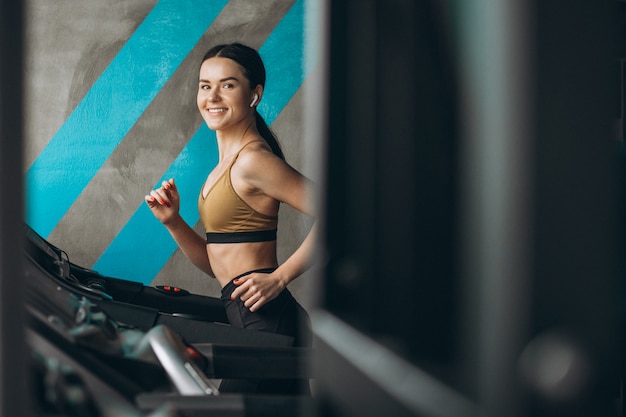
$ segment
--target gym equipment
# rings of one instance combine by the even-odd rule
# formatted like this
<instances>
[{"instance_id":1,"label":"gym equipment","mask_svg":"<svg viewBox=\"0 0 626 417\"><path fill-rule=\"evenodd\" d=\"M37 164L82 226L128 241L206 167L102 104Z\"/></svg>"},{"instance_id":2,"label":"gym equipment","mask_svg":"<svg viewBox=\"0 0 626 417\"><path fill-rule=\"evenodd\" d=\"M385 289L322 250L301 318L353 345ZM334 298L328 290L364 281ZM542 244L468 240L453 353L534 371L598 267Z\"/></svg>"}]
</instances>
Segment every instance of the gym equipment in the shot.
<instances>
[{"instance_id":1,"label":"gym equipment","mask_svg":"<svg viewBox=\"0 0 626 417\"><path fill-rule=\"evenodd\" d=\"M315 403L311 396L220 393L217 387L218 379L305 380L311 377L308 363L311 349L291 348L291 337L232 328L219 319L221 314L212 298L194 295L181 290L148 287L129 281L106 277L71 263L64 252L50 244L26 225L26 258L24 276L26 284L27 342L32 354L32 372L40 415L115 416L191 416L196 415L227 416L312 415ZM214 310L207 313L197 308L205 301Z\"/></svg>"}]
</instances>

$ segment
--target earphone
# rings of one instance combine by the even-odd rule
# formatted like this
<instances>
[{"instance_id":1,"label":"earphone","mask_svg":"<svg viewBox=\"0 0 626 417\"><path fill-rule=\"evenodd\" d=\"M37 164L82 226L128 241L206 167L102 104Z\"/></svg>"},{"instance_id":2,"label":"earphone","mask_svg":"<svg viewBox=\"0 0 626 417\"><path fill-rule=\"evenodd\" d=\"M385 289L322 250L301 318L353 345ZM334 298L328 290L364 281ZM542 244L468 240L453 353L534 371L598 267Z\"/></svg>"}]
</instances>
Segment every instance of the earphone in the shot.
<instances>
[{"instance_id":1,"label":"earphone","mask_svg":"<svg viewBox=\"0 0 626 417\"><path fill-rule=\"evenodd\" d=\"M253 107L256 103L259 97L258 94L255 94L253 101L250 103L250 107Z\"/></svg>"}]
</instances>

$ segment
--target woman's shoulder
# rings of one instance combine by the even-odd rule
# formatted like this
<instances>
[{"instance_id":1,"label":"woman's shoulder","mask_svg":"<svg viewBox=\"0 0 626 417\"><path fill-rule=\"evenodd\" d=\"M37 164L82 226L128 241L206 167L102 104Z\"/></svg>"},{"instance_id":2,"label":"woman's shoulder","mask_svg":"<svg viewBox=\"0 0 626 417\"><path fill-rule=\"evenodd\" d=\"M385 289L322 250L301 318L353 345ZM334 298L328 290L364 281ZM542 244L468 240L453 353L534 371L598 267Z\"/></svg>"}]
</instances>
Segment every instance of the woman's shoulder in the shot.
<instances>
[{"instance_id":1,"label":"woman's shoulder","mask_svg":"<svg viewBox=\"0 0 626 417\"><path fill-rule=\"evenodd\" d=\"M271 162L278 158L274 155L269 145L263 139L259 139L250 142L243 147L240 151L236 162L242 169L250 166L253 168L259 164L265 164Z\"/></svg>"},{"instance_id":2,"label":"woman's shoulder","mask_svg":"<svg viewBox=\"0 0 626 417\"><path fill-rule=\"evenodd\" d=\"M268 144L264 141L259 140L248 144L240 153L234 165L234 169L238 172L236 173L240 178L250 180L264 178L268 175L273 176L277 173L283 172L286 167L286 162L274 154Z\"/></svg>"}]
</instances>

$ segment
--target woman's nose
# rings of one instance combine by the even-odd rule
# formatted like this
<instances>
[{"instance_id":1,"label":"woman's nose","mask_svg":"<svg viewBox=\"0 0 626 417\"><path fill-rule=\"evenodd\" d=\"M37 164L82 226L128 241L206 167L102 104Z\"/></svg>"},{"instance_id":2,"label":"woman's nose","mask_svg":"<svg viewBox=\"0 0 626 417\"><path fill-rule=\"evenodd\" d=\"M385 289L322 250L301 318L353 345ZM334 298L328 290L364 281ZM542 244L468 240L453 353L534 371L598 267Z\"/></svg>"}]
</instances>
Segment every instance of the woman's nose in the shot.
<instances>
[{"instance_id":1,"label":"woman's nose","mask_svg":"<svg viewBox=\"0 0 626 417\"><path fill-rule=\"evenodd\" d=\"M219 101L220 98L219 93L217 89L213 89L209 91L208 96L208 100L211 101Z\"/></svg>"}]
</instances>

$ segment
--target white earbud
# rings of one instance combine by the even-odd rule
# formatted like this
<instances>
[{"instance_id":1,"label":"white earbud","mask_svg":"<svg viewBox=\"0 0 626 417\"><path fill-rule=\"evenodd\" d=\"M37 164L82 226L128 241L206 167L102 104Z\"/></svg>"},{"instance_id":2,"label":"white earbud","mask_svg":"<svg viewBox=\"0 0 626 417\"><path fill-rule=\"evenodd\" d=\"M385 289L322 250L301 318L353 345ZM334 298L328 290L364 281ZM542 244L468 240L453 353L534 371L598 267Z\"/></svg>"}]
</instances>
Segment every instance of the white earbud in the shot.
<instances>
[{"instance_id":1,"label":"white earbud","mask_svg":"<svg viewBox=\"0 0 626 417\"><path fill-rule=\"evenodd\" d=\"M259 97L258 94L255 94L253 101L250 104L251 109L256 103Z\"/></svg>"}]
</instances>

